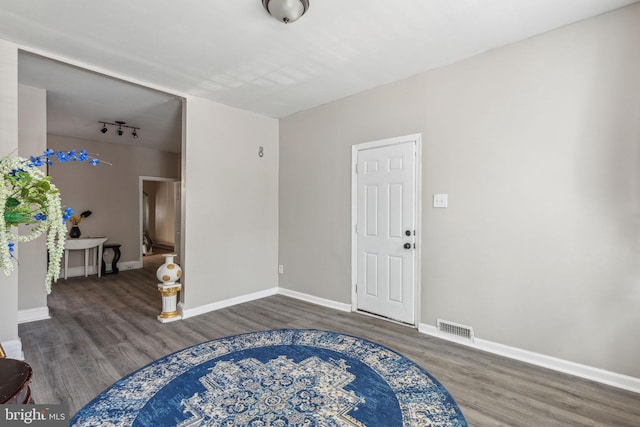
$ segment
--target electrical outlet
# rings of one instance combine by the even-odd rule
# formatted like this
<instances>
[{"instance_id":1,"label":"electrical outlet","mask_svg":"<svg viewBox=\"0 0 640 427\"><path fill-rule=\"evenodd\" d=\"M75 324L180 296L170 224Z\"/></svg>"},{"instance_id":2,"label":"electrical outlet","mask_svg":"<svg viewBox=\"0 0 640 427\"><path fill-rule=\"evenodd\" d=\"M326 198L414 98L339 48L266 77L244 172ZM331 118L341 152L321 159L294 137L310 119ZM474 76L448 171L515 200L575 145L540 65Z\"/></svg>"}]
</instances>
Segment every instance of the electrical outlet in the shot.
<instances>
[{"instance_id":1,"label":"electrical outlet","mask_svg":"<svg viewBox=\"0 0 640 427\"><path fill-rule=\"evenodd\" d=\"M284 274L284 267L281 263L278 267L278 270L279 274Z\"/></svg>"}]
</instances>

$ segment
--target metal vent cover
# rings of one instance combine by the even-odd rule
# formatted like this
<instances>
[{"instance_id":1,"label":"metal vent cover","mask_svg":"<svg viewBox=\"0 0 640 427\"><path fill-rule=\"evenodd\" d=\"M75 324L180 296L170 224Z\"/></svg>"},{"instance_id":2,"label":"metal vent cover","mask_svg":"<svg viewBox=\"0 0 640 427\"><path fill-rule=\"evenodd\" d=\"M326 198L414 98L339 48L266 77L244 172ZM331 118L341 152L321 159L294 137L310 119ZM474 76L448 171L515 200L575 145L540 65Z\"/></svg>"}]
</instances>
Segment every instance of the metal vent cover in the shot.
<instances>
[{"instance_id":1,"label":"metal vent cover","mask_svg":"<svg viewBox=\"0 0 640 427\"><path fill-rule=\"evenodd\" d=\"M440 319L437 319L437 329L439 333L441 333L454 336L461 339L472 342L474 338L473 328L472 327L456 323Z\"/></svg>"}]
</instances>

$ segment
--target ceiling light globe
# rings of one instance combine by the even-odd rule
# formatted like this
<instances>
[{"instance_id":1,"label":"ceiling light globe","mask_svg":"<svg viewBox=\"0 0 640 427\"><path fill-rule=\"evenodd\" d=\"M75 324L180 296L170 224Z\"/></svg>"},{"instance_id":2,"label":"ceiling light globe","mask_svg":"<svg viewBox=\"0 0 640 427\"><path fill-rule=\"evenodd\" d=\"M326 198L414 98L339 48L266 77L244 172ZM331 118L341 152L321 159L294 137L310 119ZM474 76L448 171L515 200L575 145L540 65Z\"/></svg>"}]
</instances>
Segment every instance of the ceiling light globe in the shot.
<instances>
[{"instance_id":1,"label":"ceiling light globe","mask_svg":"<svg viewBox=\"0 0 640 427\"><path fill-rule=\"evenodd\" d=\"M290 23L295 21L301 17L309 8L309 0L263 0L263 5L268 12L276 19L285 23Z\"/></svg>"}]
</instances>

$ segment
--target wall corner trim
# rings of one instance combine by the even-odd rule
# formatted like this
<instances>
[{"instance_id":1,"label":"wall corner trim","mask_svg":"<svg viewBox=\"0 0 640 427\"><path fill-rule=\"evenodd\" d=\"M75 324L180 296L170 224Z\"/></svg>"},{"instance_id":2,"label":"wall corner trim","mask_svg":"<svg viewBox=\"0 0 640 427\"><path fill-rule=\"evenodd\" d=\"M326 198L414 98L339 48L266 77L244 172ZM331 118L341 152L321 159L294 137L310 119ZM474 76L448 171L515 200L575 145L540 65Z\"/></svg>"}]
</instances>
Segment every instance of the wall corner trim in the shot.
<instances>
[{"instance_id":1,"label":"wall corner trim","mask_svg":"<svg viewBox=\"0 0 640 427\"><path fill-rule=\"evenodd\" d=\"M260 299L278 294L340 311L349 312L353 311L351 305L330 300L282 288L276 287L248 294L193 308L187 308L183 302L179 302L177 308L183 319L214 311L235 305Z\"/></svg>"},{"instance_id":2,"label":"wall corner trim","mask_svg":"<svg viewBox=\"0 0 640 427\"><path fill-rule=\"evenodd\" d=\"M486 340L480 339L476 336L473 342L464 341L449 337L443 334L439 333L436 327L431 325L421 323L418 328L419 332L424 334L454 342L463 345L483 351L560 372L634 392L640 394L640 378L637 378L565 360Z\"/></svg>"},{"instance_id":3,"label":"wall corner trim","mask_svg":"<svg viewBox=\"0 0 640 427\"><path fill-rule=\"evenodd\" d=\"M345 312L352 312L352 305L322 298L307 294L302 293L279 287L278 290L278 294L300 300L314 304L337 310Z\"/></svg>"},{"instance_id":4,"label":"wall corner trim","mask_svg":"<svg viewBox=\"0 0 640 427\"><path fill-rule=\"evenodd\" d=\"M186 305L182 301L178 305L178 310L184 320L185 319L191 317L225 308L239 304L256 300L270 296L276 295L278 291L277 287L264 290L240 296L231 298L217 302L204 305L192 308L186 308Z\"/></svg>"},{"instance_id":5,"label":"wall corner trim","mask_svg":"<svg viewBox=\"0 0 640 427\"><path fill-rule=\"evenodd\" d=\"M18 323L20 324L25 323L42 320L51 319L49 309L47 306L35 308L22 310L18 310Z\"/></svg>"},{"instance_id":6,"label":"wall corner trim","mask_svg":"<svg viewBox=\"0 0 640 427\"><path fill-rule=\"evenodd\" d=\"M135 260L131 261L119 262L117 266L120 272L121 271L139 269L143 268L143 262ZM67 274L68 278L85 276L84 266L77 266L75 267L69 267L69 270ZM96 268L101 268L101 264L98 264L97 267L94 265L88 265L87 271L86 275L96 275L97 273ZM62 277L64 277L64 273L60 273ZM61 269L62 272L65 270Z\"/></svg>"}]
</instances>

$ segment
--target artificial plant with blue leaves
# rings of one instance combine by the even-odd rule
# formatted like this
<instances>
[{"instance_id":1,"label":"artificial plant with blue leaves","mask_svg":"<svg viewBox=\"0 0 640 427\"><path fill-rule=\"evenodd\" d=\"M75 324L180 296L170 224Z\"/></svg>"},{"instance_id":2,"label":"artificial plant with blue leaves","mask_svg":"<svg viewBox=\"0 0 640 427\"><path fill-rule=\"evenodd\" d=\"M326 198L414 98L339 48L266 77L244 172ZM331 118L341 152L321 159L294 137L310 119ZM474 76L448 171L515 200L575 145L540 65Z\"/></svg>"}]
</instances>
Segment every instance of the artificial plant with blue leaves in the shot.
<instances>
[{"instance_id":1,"label":"artificial plant with blue leaves","mask_svg":"<svg viewBox=\"0 0 640 427\"><path fill-rule=\"evenodd\" d=\"M16 242L24 242L33 240L46 233L49 260L45 282L47 293L51 293L51 284L58 279L60 271L60 261L64 252L65 235L67 231L65 223L72 215L72 209L62 207L59 191L40 167L46 165L53 165L55 160L60 163L73 162L86 162L93 166L102 163L98 159L87 154L86 150L57 151L48 148L41 156L32 156L28 159L15 156L7 156L0 158L0 208L3 220L0 224L0 266L7 276L11 274L17 261L13 255ZM26 233L21 235L17 227L21 224L26 225Z\"/></svg>"}]
</instances>

